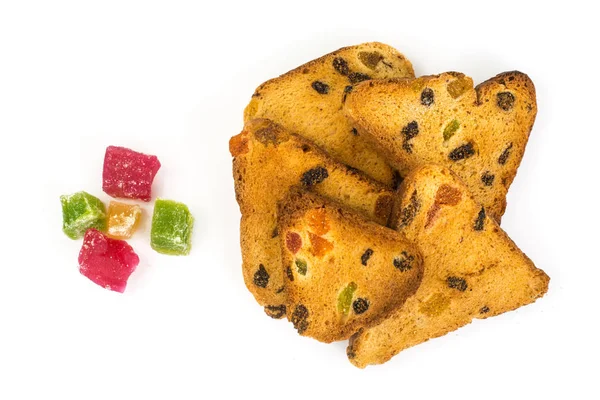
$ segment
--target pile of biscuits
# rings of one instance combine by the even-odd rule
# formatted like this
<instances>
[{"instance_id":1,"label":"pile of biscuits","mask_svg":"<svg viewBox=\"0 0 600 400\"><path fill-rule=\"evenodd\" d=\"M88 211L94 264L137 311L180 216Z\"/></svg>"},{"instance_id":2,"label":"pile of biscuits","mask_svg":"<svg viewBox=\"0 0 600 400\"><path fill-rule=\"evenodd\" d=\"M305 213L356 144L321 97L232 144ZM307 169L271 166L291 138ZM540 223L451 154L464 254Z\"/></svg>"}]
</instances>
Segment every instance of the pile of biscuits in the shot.
<instances>
[{"instance_id":1,"label":"pile of biscuits","mask_svg":"<svg viewBox=\"0 0 600 400\"><path fill-rule=\"evenodd\" d=\"M326 343L349 339L347 357L357 367L383 363L404 349L445 334L471 322L475 318L488 318L530 303L547 293L549 277L532 263L499 226L506 204L506 195L520 164L537 111L534 85L527 75L515 71L502 73L474 87L472 79L456 71L415 78L411 63L395 49L382 43L366 43L337 50L258 86L245 110L243 131L230 139L236 197L241 211L240 230L244 280L249 290L271 318L287 318L300 334Z\"/></svg>"}]
</instances>

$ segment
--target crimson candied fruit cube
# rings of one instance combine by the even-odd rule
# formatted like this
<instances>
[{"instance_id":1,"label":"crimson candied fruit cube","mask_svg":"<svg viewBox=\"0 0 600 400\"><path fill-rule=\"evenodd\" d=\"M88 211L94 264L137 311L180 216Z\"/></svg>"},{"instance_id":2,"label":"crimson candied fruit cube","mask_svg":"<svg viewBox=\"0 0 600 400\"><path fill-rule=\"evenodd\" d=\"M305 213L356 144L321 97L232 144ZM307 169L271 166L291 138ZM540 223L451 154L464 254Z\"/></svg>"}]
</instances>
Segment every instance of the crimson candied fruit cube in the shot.
<instances>
[{"instance_id":1,"label":"crimson candied fruit cube","mask_svg":"<svg viewBox=\"0 0 600 400\"><path fill-rule=\"evenodd\" d=\"M122 198L139 199L147 202L151 200L151 189L154 178L161 165L156 156L143 154L123 147L109 146L106 150L103 169L103 190L109 195L116 198Z\"/></svg>"},{"instance_id":2,"label":"crimson candied fruit cube","mask_svg":"<svg viewBox=\"0 0 600 400\"><path fill-rule=\"evenodd\" d=\"M99 231L93 228L88 230L85 234L82 247L79 256L79 261L80 273L85 276L98 285L107 289L121 293L125 290L128 278L136 268L139 263L139 258L128 243L122 240L111 239Z\"/></svg>"}]
</instances>

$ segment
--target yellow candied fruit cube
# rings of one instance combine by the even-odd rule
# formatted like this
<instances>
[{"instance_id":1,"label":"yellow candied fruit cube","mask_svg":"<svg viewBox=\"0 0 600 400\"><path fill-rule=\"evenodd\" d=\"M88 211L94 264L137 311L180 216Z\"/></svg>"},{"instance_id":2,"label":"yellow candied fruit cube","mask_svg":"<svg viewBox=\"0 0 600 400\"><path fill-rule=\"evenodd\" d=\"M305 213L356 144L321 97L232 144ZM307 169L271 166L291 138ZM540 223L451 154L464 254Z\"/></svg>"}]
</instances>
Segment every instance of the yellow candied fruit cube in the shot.
<instances>
[{"instance_id":1,"label":"yellow candied fruit cube","mask_svg":"<svg viewBox=\"0 0 600 400\"><path fill-rule=\"evenodd\" d=\"M129 239L138 227L142 211L138 205L132 205L115 201L111 201L108 208L107 231L108 236L117 239Z\"/></svg>"}]
</instances>

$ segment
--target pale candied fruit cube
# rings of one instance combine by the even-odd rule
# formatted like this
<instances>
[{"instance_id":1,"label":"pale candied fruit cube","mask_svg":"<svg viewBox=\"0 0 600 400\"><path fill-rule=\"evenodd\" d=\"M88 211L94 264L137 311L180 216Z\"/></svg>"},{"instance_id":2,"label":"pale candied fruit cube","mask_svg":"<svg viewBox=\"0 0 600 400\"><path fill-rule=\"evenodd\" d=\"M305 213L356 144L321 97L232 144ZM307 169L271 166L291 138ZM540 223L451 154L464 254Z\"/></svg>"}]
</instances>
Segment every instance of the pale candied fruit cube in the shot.
<instances>
[{"instance_id":1,"label":"pale candied fruit cube","mask_svg":"<svg viewBox=\"0 0 600 400\"><path fill-rule=\"evenodd\" d=\"M138 205L134 205L113 201L111 201L108 208L107 227L107 234L114 239L130 239L138 227L142 213L142 208Z\"/></svg>"}]
</instances>

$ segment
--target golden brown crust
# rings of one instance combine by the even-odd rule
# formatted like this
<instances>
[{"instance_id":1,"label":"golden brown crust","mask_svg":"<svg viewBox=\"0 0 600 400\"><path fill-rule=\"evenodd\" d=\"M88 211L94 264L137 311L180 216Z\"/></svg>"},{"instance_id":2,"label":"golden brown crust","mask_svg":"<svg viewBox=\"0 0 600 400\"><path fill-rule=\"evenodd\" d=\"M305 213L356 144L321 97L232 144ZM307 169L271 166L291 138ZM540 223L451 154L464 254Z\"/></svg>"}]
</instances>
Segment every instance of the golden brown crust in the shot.
<instances>
[{"instance_id":1,"label":"golden brown crust","mask_svg":"<svg viewBox=\"0 0 600 400\"><path fill-rule=\"evenodd\" d=\"M361 331L352 338L347 352L352 363L362 368L370 364L383 363L404 349L445 334L471 322L473 318L485 318L503 313L533 302L547 292L549 277L541 270L536 268L529 258L521 252L509 237L475 200L461 180L448 169L440 166L426 165L414 171L405 179L400 188L400 200L395 219L402 233L416 244L423 257L425 269L423 280L417 292L387 319L375 327Z\"/></svg>"},{"instance_id":2,"label":"golden brown crust","mask_svg":"<svg viewBox=\"0 0 600 400\"><path fill-rule=\"evenodd\" d=\"M506 194L521 161L537 111L534 85L527 75L516 71L501 73L474 88L472 80L460 73L452 72L415 79L396 79L365 82L357 85L347 97L344 108L347 115L362 136L370 140L374 147L403 175L424 164L435 163L448 167L464 180L476 198L498 222L506 207Z\"/></svg>"},{"instance_id":3,"label":"golden brown crust","mask_svg":"<svg viewBox=\"0 0 600 400\"><path fill-rule=\"evenodd\" d=\"M234 157L233 170L236 196L242 215L240 227L244 279L247 286L261 305L278 307L286 304L281 267L281 254L277 229L277 202L283 198L292 186L300 184L311 190L328 197L338 199L346 205L378 223L385 224L389 217L393 192L385 186L370 179L363 174L334 161L313 143L289 132L273 122L263 119L249 120L241 133L230 140L230 149ZM269 316L280 314L267 309Z\"/></svg>"},{"instance_id":4,"label":"golden brown crust","mask_svg":"<svg viewBox=\"0 0 600 400\"><path fill-rule=\"evenodd\" d=\"M381 43L365 43L359 45L346 47L309 62L261 85L257 88L244 112L244 121L256 118L269 118L292 132L309 139L320 146L334 158L348 165L363 171L375 179L391 186L393 182L393 170L353 129L342 112L342 105L353 85L364 79L376 79L398 77L415 77L411 63L401 54L393 48Z\"/></svg>"},{"instance_id":5,"label":"golden brown crust","mask_svg":"<svg viewBox=\"0 0 600 400\"><path fill-rule=\"evenodd\" d=\"M294 190L279 205L279 231L281 235L283 268L287 277L285 287L289 302L286 314L301 335L309 336L326 343L346 339L359 329L375 325L406 301L416 290L422 277L423 270L421 257L416 248L397 232L366 220L358 214L347 209L341 204L301 190Z\"/></svg>"}]
</instances>

